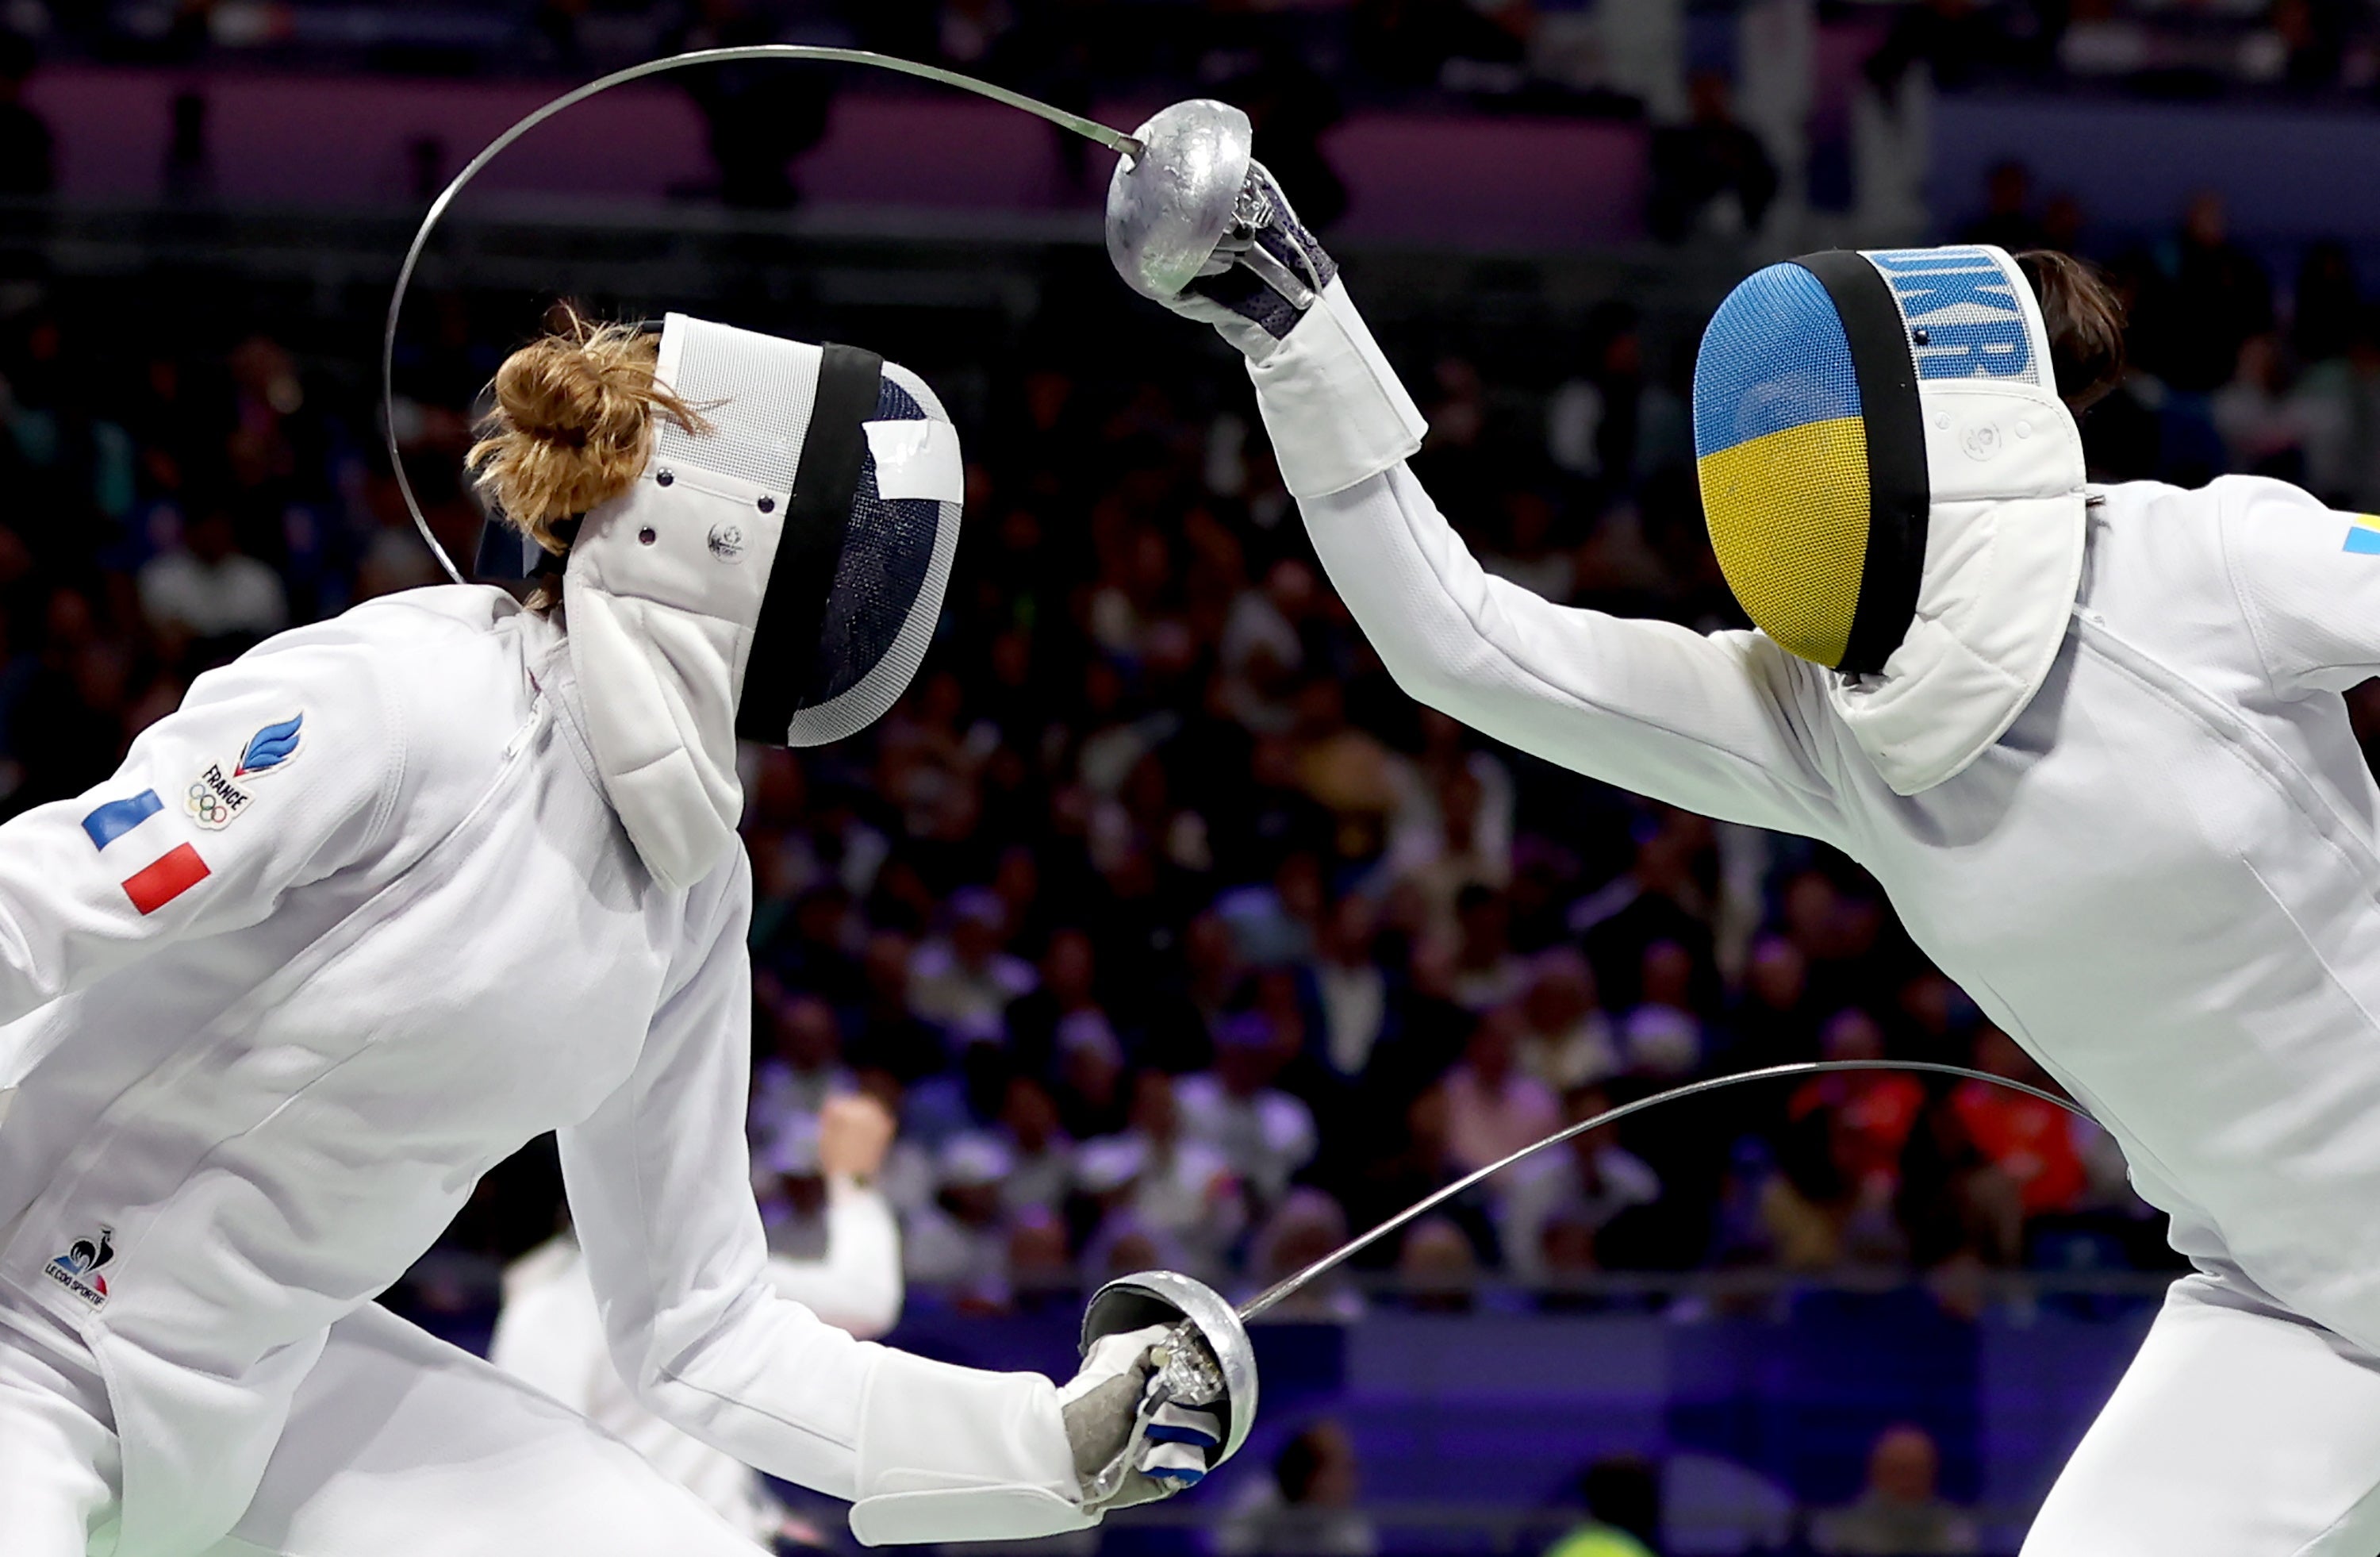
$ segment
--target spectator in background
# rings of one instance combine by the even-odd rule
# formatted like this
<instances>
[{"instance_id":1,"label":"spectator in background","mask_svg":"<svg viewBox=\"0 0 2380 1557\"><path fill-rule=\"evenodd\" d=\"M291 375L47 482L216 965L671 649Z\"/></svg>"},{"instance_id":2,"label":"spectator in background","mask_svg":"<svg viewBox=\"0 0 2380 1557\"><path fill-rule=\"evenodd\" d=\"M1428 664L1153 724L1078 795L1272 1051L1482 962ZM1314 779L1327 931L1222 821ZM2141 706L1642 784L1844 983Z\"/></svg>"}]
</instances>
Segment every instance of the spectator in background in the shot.
<instances>
[{"instance_id":1,"label":"spectator in background","mask_svg":"<svg viewBox=\"0 0 2380 1557\"><path fill-rule=\"evenodd\" d=\"M2338 239L2323 239L2308 246L2302 257L2292 291L2289 341L2291 351L2302 366L2344 357L2354 340L2363 307L2350 249Z\"/></svg>"},{"instance_id":2,"label":"spectator in background","mask_svg":"<svg viewBox=\"0 0 2380 1557\"><path fill-rule=\"evenodd\" d=\"M1892 1070L1828 1074L1805 1080L1794 1091L1787 1113L1790 1120L1822 1119L1833 1162L1863 1202L1888 1203L1898 1191L1901 1152L1925 1104L1925 1089L1914 1076ZM1886 1058L1885 1033L1872 1016L1860 1008L1846 1008L1828 1020L1822 1034L1823 1058L1832 1061L1875 1062Z\"/></svg>"},{"instance_id":3,"label":"spectator in background","mask_svg":"<svg viewBox=\"0 0 2380 1557\"><path fill-rule=\"evenodd\" d=\"M1277 1204L1287 1192L1291 1177L1313 1160L1317 1146L1316 1121L1305 1102L1272 1085L1289 1057L1289 1044L1272 1018L1257 1010L1226 1018L1218 1030L1214 1070L1184 1077L1172 1089L1184 1136L1220 1153L1259 1209Z\"/></svg>"},{"instance_id":4,"label":"spectator in background","mask_svg":"<svg viewBox=\"0 0 2380 1557\"><path fill-rule=\"evenodd\" d=\"M1184 1130L1172 1077L1152 1069L1140 1071L1132 1083L1130 1125L1122 1133L1084 1143L1076 1156L1078 1186L1098 1203L1109 1244L1119 1235L1109 1223L1146 1233L1180 1250L1191 1271L1216 1271L1248 1222L1246 1199L1231 1158L1207 1141L1193 1137Z\"/></svg>"},{"instance_id":5,"label":"spectator in background","mask_svg":"<svg viewBox=\"0 0 2380 1557\"><path fill-rule=\"evenodd\" d=\"M954 894L949 904L943 933L920 944L911 961L909 1004L915 1014L938 1025L955 1040L972 1040L997 1035L1009 1004L1030 992L1038 981L1031 966L1005 950L1007 910L999 896L985 887L968 887Z\"/></svg>"},{"instance_id":6,"label":"spectator in background","mask_svg":"<svg viewBox=\"0 0 2380 1557\"><path fill-rule=\"evenodd\" d=\"M1972 1515L1938 1496L1939 1454L1932 1436L1920 1427L1904 1424L1888 1429L1876 1440L1869 1459L1866 1489L1851 1505L1814 1516L1811 1529L1812 1546L1827 1557L1957 1557L1980 1551L1980 1536Z\"/></svg>"},{"instance_id":7,"label":"spectator in background","mask_svg":"<svg viewBox=\"0 0 2380 1557\"><path fill-rule=\"evenodd\" d=\"M1561 1092L1613 1076L1623 1067L1609 1021L1597 1004L1592 969L1583 954L1567 943L1542 951L1529 965L1527 986L1521 1004L1522 1028L1517 1040L1516 1059L1522 1070L1548 1087Z\"/></svg>"},{"instance_id":8,"label":"spectator in background","mask_svg":"<svg viewBox=\"0 0 2380 1557\"><path fill-rule=\"evenodd\" d=\"M2042 225L2032 210L2032 176L2030 168L2021 160L2004 159L1992 164L1985 175L1984 212L1960 230L1959 241L1995 245L2013 254L2040 246L2044 239Z\"/></svg>"},{"instance_id":9,"label":"spectator in background","mask_svg":"<svg viewBox=\"0 0 2380 1557\"><path fill-rule=\"evenodd\" d=\"M141 568L139 577L140 602L172 654L196 670L225 663L289 624L288 604L280 575L269 564L237 550L232 517L225 507L210 504L185 524L179 544L159 553Z\"/></svg>"},{"instance_id":10,"label":"spectator in background","mask_svg":"<svg viewBox=\"0 0 2380 1557\"><path fill-rule=\"evenodd\" d=\"M1733 1021L1749 1064L1768 1064L1817 1057L1816 1023L1809 1006L1807 962L1800 947L1787 936L1767 933L1753 943Z\"/></svg>"},{"instance_id":11,"label":"spectator in background","mask_svg":"<svg viewBox=\"0 0 2380 1557\"><path fill-rule=\"evenodd\" d=\"M1028 1210L1061 1211L1075 1184L1075 1144L1062 1130L1057 1106L1047 1087L1032 1077L1015 1077L1009 1081L1000 1115L998 1137L1012 1163L1001 1187L1003 1207L1013 1217Z\"/></svg>"},{"instance_id":12,"label":"spectator in background","mask_svg":"<svg viewBox=\"0 0 2380 1557\"><path fill-rule=\"evenodd\" d=\"M1310 999L1318 1011L1319 1059L1330 1076L1342 1084L1353 1084L1366 1074L1389 1020L1389 980L1375 954L1378 936L1377 910L1371 899L1352 891L1339 899L1325 918L1316 957L1307 974L1311 983Z\"/></svg>"},{"instance_id":13,"label":"spectator in background","mask_svg":"<svg viewBox=\"0 0 2380 1557\"><path fill-rule=\"evenodd\" d=\"M967 1134L948 1142L937 1160L934 1200L912 1213L905 1236L905 1265L911 1281L942 1289L961 1308L976 1311L997 1311L1007 1308L1011 1295L1008 1263L1010 1236L1002 1204L1002 1185L1014 1163L998 1141L981 1134Z\"/></svg>"},{"instance_id":14,"label":"spectator in background","mask_svg":"<svg viewBox=\"0 0 2380 1557\"><path fill-rule=\"evenodd\" d=\"M2016 1188L2025 1218L2074 1210L2089 1187L2089 1175L2075 1136L2081 1122L2057 1105L2002 1088L1969 1081L1961 1083L1951 1096L1951 1104L1973 1148ZM2054 1085L2015 1041L1997 1026L1985 1025L1976 1035L1972 1061L1975 1069L2044 1089Z\"/></svg>"},{"instance_id":15,"label":"spectator in background","mask_svg":"<svg viewBox=\"0 0 2380 1557\"><path fill-rule=\"evenodd\" d=\"M1575 1137L1562 1149L1536 1154L1490 1183L1496 1189L1500 1241L1508 1271L1531 1283L1545 1281L1553 1263L1547 1247L1548 1233L1559 1228L1584 1231L1590 1239L1626 1212L1658 1201L1662 1185L1652 1168L1620 1144L1613 1130L1605 1127ZM1602 1087L1588 1085L1573 1089L1565 1096L1563 1125L1577 1125L1610 1109L1611 1098Z\"/></svg>"},{"instance_id":16,"label":"spectator in background","mask_svg":"<svg viewBox=\"0 0 2380 1557\"><path fill-rule=\"evenodd\" d=\"M2210 412L2232 468L2302 484L2308 483L2308 447L2324 442L2325 430L2316 425L2326 407L2295 394L2289 362L2277 335L2266 333L2249 337L2240 347L2235 377L2214 393Z\"/></svg>"},{"instance_id":17,"label":"spectator in background","mask_svg":"<svg viewBox=\"0 0 2380 1557\"><path fill-rule=\"evenodd\" d=\"M2179 233L2155 254L2160 296L2143 300L2144 324L2154 323L2155 353L2150 363L2172 388L2191 393L2211 393L2231 377L2247 340L2274 327L2271 285L2261 262L2229 237L2226 204L2221 195L2209 189L2190 201Z\"/></svg>"},{"instance_id":18,"label":"spectator in background","mask_svg":"<svg viewBox=\"0 0 2380 1557\"><path fill-rule=\"evenodd\" d=\"M1090 933L1070 925L1050 932L1042 954L1037 986L1015 998L1006 1006L1002 1023L1010 1053L1021 1069L1034 1075L1050 1075L1057 1061L1060 1030L1069 1024L1089 1023L1112 1028L1098 996L1097 944Z\"/></svg>"},{"instance_id":19,"label":"spectator in background","mask_svg":"<svg viewBox=\"0 0 2380 1557\"><path fill-rule=\"evenodd\" d=\"M1675 941L1658 940L1646 944L1641 958L1640 997L1621 1024L1621 1048L1628 1069L1637 1075L1674 1079L1691 1074L1702 1062L1706 1038L1694 1008L1693 955Z\"/></svg>"},{"instance_id":20,"label":"spectator in background","mask_svg":"<svg viewBox=\"0 0 2380 1557\"><path fill-rule=\"evenodd\" d=\"M1220 1557L1372 1557L1379 1549L1378 1535L1359 1509L1360 1474L1354 1441L1341 1424L1328 1418L1313 1423L1290 1441L1274 1459L1270 1484L1259 1483L1244 1496L1215 1534L1215 1549Z\"/></svg>"},{"instance_id":21,"label":"spectator in background","mask_svg":"<svg viewBox=\"0 0 2380 1557\"><path fill-rule=\"evenodd\" d=\"M1523 993L1526 984L1526 967L1511 947L1511 914L1509 901L1502 893L1482 882L1472 882L1458 892L1454 906L1456 937L1452 970L1454 999L1468 1011L1479 1012L1512 1004Z\"/></svg>"},{"instance_id":22,"label":"spectator in background","mask_svg":"<svg viewBox=\"0 0 2380 1557\"><path fill-rule=\"evenodd\" d=\"M1647 220L1653 235L1666 242L1679 243L1700 229L1731 237L1758 232L1779 189L1779 174L1757 135L1733 116L1729 83L1723 74L1708 69L1695 71L1688 82L1689 116L1686 123L1656 130L1651 144L1651 186Z\"/></svg>"},{"instance_id":23,"label":"spectator in background","mask_svg":"<svg viewBox=\"0 0 2380 1557\"><path fill-rule=\"evenodd\" d=\"M813 1119L830 1098L857 1091L856 1079L843 1063L843 1039L833 1010L817 995L789 991L773 974L757 973L753 985L755 1042L768 1046L753 1069L749 1128L756 1145L771 1143L797 1123Z\"/></svg>"},{"instance_id":24,"label":"spectator in background","mask_svg":"<svg viewBox=\"0 0 2380 1557\"><path fill-rule=\"evenodd\" d=\"M1296 1273L1342 1247L1350 1235L1345 1213L1330 1195L1307 1186L1293 1188L1257 1232L1249 1251L1249 1298ZM1279 1322L1348 1322L1361 1317L1365 1308L1362 1295L1351 1283L1344 1264L1304 1285L1268 1312L1267 1318Z\"/></svg>"},{"instance_id":25,"label":"spectator in background","mask_svg":"<svg viewBox=\"0 0 2380 1557\"><path fill-rule=\"evenodd\" d=\"M729 207L780 211L795 204L799 194L788 169L795 156L817 144L826 132L832 101L832 80L826 72L806 72L798 81L770 62L737 62L684 73L679 78L705 121L708 145L717 175L717 196ZM779 27L757 0L694 0L689 19L669 38L668 53L777 42Z\"/></svg>"},{"instance_id":26,"label":"spectator in background","mask_svg":"<svg viewBox=\"0 0 2380 1557\"><path fill-rule=\"evenodd\" d=\"M33 43L16 32L0 30L0 198L42 198L54 192L56 182L54 139L46 121L23 100L26 84L37 62Z\"/></svg>"},{"instance_id":27,"label":"spectator in background","mask_svg":"<svg viewBox=\"0 0 2380 1557\"><path fill-rule=\"evenodd\" d=\"M1464 1174L1503 1158L1554 1131L1560 1119L1560 1106L1549 1088L1517 1067L1517 1050L1523 1017L1517 1008L1508 1004L1492 1009L1477 1017L1461 1062L1449 1072L1441 1085L1447 1111L1446 1136L1448 1163Z\"/></svg>"},{"instance_id":28,"label":"spectator in background","mask_svg":"<svg viewBox=\"0 0 2380 1557\"><path fill-rule=\"evenodd\" d=\"M1659 1557L1660 1502L1658 1479L1653 1466L1640 1456L1622 1454L1599 1460L1587 1467L1579 1479L1580 1493L1586 1508L1586 1521L1548 1549L1545 1557Z\"/></svg>"},{"instance_id":29,"label":"spectator in background","mask_svg":"<svg viewBox=\"0 0 2380 1557\"><path fill-rule=\"evenodd\" d=\"M1077 1141L1118 1133L1127 1125L1130 1106L1124 1052L1103 1012L1091 1011L1066 1017L1057 1028L1056 1083L1053 1092L1063 1129Z\"/></svg>"},{"instance_id":30,"label":"spectator in background","mask_svg":"<svg viewBox=\"0 0 2380 1557\"><path fill-rule=\"evenodd\" d=\"M1396 1268L1405 1305L1420 1311L1449 1313L1468 1312L1473 1306L1479 1257L1468 1236L1454 1221L1444 1215L1430 1215L1410 1225L1401 1244Z\"/></svg>"},{"instance_id":31,"label":"spectator in background","mask_svg":"<svg viewBox=\"0 0 2380 1557\"><path fill-rule=\"evenodd\" d=\"M916 951L907 935L888 927L871 931L862 948L859 968L862 988L853 1054L859 1067L885 1071L906 1087L933 1073L947 1062L943 1035L914 1011L911 996L911 968Z\"/></svg>"}]
</instances>

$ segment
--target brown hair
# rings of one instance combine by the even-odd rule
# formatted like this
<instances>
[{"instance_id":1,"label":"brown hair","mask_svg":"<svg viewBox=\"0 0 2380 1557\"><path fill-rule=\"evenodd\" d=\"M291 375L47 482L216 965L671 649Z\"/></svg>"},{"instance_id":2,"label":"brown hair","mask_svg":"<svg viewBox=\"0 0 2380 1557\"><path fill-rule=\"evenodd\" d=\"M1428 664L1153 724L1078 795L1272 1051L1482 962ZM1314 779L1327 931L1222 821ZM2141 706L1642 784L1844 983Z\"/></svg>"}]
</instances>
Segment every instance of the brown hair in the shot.
<instances>
[{"instance_id":1,"label":"brown hair","mask_svg":"<svg viewBox=\"0 0 2380 1557\"><path fill-rule=\"evenodd\" d=\"M549 553L560 556L568 545L555 527L625 492L644 468L657 413L692 432L705 430L701 415L654 380L659 337L625 323L597 324L565 305L563 326L509 355L493 379L495 407L482 421L466 463L479 489L503 518Z\"/></svg>"},{"instance_id":2,"label":"brown hair","mask_svg":"<svg viewBox=\"0 0 2380 1557\"><path fill-rule=\"evenodd\" d=\"M2049 342L2057 391L2078 418L2120 383L2125 368L2124 302L2095 266L2058 250L2032 249L2014 256L2039 301Z\"/></svg>"}]
</instances>

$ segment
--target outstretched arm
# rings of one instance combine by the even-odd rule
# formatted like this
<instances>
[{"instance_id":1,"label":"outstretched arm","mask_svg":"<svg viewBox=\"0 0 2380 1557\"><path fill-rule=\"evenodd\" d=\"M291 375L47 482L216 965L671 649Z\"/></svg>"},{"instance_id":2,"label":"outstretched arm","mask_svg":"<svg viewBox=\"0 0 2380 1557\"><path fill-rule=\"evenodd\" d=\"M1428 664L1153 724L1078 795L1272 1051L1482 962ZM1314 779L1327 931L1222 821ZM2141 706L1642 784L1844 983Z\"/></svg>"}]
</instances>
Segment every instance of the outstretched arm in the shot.
<instances>
[{"instance_id":1,"label":"outstretched arm","mask_svg":"<svg viewBox=\"0 0 2380 1557\"><path fill-rule=\"evenodd\" d=\"M748 1079L748 867L739 850L733 868L697 890L715 902L698 965L657 1012L638 1070L589 1119L561 1134L562 1162L573 1215L601 1308L614 1362L643 1405L684 1431L766 1472L855 1502L854 1528L869 1540L876 1502L949 1502L957 1520L940 1539L1018 1539L1087 1527L1054 1385L1038 1374L998 1374L950 1367L856 1340L771 1289L762 1227L751 1192L743 1120Z\"/></svg>"},{"instance_id":2,"label":"outstretched arm","mask_svg":"<svg viewBox=\"0 0 2380 1557\"><path fill-rule=\"evenodd\" d=\"M1169 308L1211 324L1245 354L1286 484L1298 501L1325 568L1400 684L1415 697L1510 743L1585 773L1720 818L1825 837L1835 832L1836 797L1824 762L1822 674L1755 633L1694 634L1673 626L1563 608L1484 572L1405 466L1427 425L1358 315L1333 262L1299 222L1268 171L1253 164L1239 209L1248 215Z\"/></svg>"},{"instance_id":3,"label":"outstretched arm","mask_svg":"<svg viewBox=\"0 0 2380 1557\"><path fill-rule=\"evenodd\" d=\"M749 1077L749 864L742 850L695 894L708 905L694 967L656 1012L638 1068L590 1118L560 1133L562 1170L615 1367L646 1410L754 1467L853 1502L852 1528L864 1544L1023 1539L1086 1528L1116 1499L1086 1507L1085 1475L1107 1463L1087 1446L1124 1442L1146 1392L1154 1333L1121 1349L1110 1336L1063 1390L1038 1374L990 1372L944 1365L851 1337L772 1289L745 1141L744 1113ZM1196 1477L1167 1480L1172 1443L1135 1443L1136 1489L1161 1493Z\"/></svg>"},{"instance_id":4,"label":"outstretched arm","mask_svg":"<svg viewBox=\"0 0 2380 1557\"><path fill-rule=\"evenodd\" d=\"M1825 715L1811 668L1755 632L1700 635L1668 622L1628 620L1559 605L1485 572L1402 461L1343 490L1300 500L1309 533L1329 575L1400 686L1415 698L1515 747L1594 777L1716 817L1819 837L1833 832L1834 794L1814 754L1811 726Z\"/></svg>"}]
</instances>

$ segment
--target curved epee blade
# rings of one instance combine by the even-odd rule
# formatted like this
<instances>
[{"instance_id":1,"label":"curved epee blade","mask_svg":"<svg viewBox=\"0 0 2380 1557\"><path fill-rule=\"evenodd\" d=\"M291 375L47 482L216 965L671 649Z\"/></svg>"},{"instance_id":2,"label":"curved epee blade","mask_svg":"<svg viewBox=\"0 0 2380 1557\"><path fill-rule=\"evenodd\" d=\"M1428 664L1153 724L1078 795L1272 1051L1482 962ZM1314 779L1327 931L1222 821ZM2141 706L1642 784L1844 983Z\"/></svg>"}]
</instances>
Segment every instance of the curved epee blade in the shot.
<instances>
[{"instance_id":1,"label":"curved epee blade","mask_svg":"<svg viewBox=\"0 0 2380 1557\"><path fill-rule=\"evenodd\" d=\"M431 202L405 256L388 309L383 333L382 361L382 417L386 447L396 483L412 522L450 578L460 584L465 577L432 532L410 482L399 449L394 414L394 358L402 307L428 240L455 200L494 158L527 133L566 110L613 87L684 68L741 61L777 60L854 64L948 84L1032 115L1128 157L1138 157L1143 148L1135 138L1103 124L956 71L872 51L803 44L756 44L689 52L633 66L595 79L550 101L506 128L468 162Z\"/></svg>"}]
</instances>

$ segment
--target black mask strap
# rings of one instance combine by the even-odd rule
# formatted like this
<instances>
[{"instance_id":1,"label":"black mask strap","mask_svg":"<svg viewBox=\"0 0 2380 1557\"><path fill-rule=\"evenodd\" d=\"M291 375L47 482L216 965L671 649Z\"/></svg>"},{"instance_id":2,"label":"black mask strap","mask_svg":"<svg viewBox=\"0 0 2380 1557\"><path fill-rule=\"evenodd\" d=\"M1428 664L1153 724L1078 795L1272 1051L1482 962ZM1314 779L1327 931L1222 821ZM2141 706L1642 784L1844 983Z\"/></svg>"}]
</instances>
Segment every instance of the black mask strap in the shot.
<instances>
[{"instance_id":1,"label":"black mask strap","mask_svg":"<svg viewBox=\"0 0 2380 1557\"><path fill-rule=\"evenodd\" d=\"M762 599L738 708L736 733L742 738L783 746L815 674L820 629L838 567L867 449L864 424L877 413L883 359L874 352L828 344L776 554Z\"/></svg>"}]
</instances>

